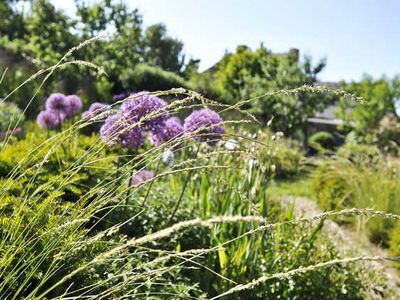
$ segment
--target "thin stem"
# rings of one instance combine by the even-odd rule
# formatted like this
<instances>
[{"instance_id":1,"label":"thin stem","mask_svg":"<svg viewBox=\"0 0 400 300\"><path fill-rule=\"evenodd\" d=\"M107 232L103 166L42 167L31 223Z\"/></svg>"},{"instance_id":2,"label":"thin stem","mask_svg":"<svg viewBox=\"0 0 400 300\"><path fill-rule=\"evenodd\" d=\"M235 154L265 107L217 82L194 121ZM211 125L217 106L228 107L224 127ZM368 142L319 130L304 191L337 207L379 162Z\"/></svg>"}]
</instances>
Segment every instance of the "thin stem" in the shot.
<instances>
[{"instance_id":1,"label":"thin stem","mask_svg":"<svg viewBox=\"0 0 400 300\"><path fill-rule=\"evenodd\" d=\"M132 179L134 171L132 167L130 173L130 174L128 182L128 185L126 197L124 211L124 215L126 216L128 211L128 207L131 193ZM128 154L132 154L132 156L135 155L131 152ZM133 163L133 159L131 163L132 165Z\"/></svg>"},{"instance_id":2,"label":"thin stem","mask_svg":"<svg viewBox=\"0 0 400 300\"><path fill-rule=\"evenodd\" d=\"M146 193L146 195L140 207L141 208L143 208L147 200L151 189L155 180L153 179L150 183ZM162 159L162 156L161 156L158 161L155 173L154 172L154 177L156 177L158 175Z\"/></svg>"},{"instance_id":3,"label":"thin stem","mask_svg":"<svg viewBox=\"0 0 400 300\"><path fill-rule=\"evenodd\" d=\"M185 191L188 183L190 179L193 172L193 169L190 169L186 178L180 194L180 195L172 213L169 219L168 224L172 224L171 223L178 209L183 197ZM194 158L195 159L196 159L198 155L200 149L200 145L199 144Z\"/></svg>"}]
</instances>

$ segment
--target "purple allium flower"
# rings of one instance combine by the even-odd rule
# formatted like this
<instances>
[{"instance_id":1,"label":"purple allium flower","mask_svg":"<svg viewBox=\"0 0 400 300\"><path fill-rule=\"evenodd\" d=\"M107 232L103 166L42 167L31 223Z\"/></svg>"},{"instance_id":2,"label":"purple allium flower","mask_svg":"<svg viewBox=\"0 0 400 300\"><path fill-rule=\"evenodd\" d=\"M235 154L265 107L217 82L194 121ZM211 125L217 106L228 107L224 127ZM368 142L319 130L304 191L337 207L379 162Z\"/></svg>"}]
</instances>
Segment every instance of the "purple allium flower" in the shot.
<instances>
[{"instance_id":1,"label":"purple allium flower","mask_svg":"<svg viewBox=\"0 0 400 300\"><path fill-rule=\"evenodd\" d=\"M185 133L195 133L195 135L201 135L194 138L200 141L204 141L213 146L217 141L217 140L222 138L222 134L224 133L224 129L222 125L223 120L218 113L208 108L204 108L193 112L185 119L184 126Z\"/></svg>"},{"instance_id":2,"label":"purple allium flower","mask_svg":"<svg viewBox=\"0 0 400 300\"><path fill-rule=\"evenodd\" d=\"M63 113L67 112L68 103L67 102L65 95L60 93L53 93L46 99L46 103L45 104L46 110L55 110L65 112Z\"/></svg>"},{"instance_id":3,"label":"purple allium flower","mask_svg":"<svg viewBox=\"0 0 400 300\"><path fill-rule=\"evenodd\" d=\"M80 98L76 95L70 95L66 96L66 115L67 117L71 117L75 115L82 107L82 102Z\"/></svg>"},{"instance_id":4,"label":"purple allium flower","mask_svg":"<svg viewBox=\"0 0 400 300\"><path fill-rule=\"evenodd\" d=\"M183 131L183 127L181 122L179 118L175 117L171 117L164 121L163 125L158 129L155 131L151 133L151 140L152 144L158 146L165 142L169 141L178 136L182 135Z\"/></svg>"},{"instance_id":5,"label":"purple allium flower","mask_svg":"<svg viewBox=\"0 0 400 300\"><path fill-rule=\"evenodd\" d=\"M161 127L163 123L168 117L168 111L165 107L167 106L167 102L153 95L148 94L145 92L142 92L131 95L132 99L129 99L122 104L119 110L129 122L133 123L137 122L143 118L148 118L141 123L141 128L154 131Z\"/></svg>"},{"instance_id":6,"label":"purple allium flower","mask_svg":"<svg viewBox=\"0 0 400 300\"><path fill-rule=\"evenodd\" d=\"M154 172L146 170L143 170L138 172L131 177L129 181L129 186L132 187L136 187L140 186L144 182L153 178L154 176Z\"/></svg>"},{"instance_id":7,"label":"purple allium flower","mask_svg":"<svg viewBox=\"0 0 400 300\"><path fill-rule=\"evenodd\" d=\"M123 100L128 97L128 93L124 92L113 96L113 101L116 102Z\"/></svg>"},{"instance_id":8,"label":"purple allium flower","mask_svg":"<svg viewBox=\"0 0 400 300\"><path fill-rule=\"evenodd\" d=\"M136 149L140 147L144 142L144 137L140 128L139 127L135 127L130 129L127 132L121 136L121 143L122 147L127 148Z\"/></svg>"},{"instance_id":9,"label":"purple allium flower","mask_svg":"<svg viewBox=\"0 0 400 300\"><path fill-rule=\"evenodd\" d=\"M100 130L100 135L104 142L110 146L114 145L119 144L123 147L128 148L137 148L143 143L144 139L141 130L137 127L130 128L129 129L130 125L124 117L120 114L115 114L108 117L105 121Z\"/></svg>"},{"instance_id":10,"label":"purple allium flower","mask_svg":"<svg viewBox=\"0 0 400 300\"><path fill-rule=\"evenodd\" d=\"M108 117L107 118L102 126L100 130L100 133L101 137L105 143L111 146L120 143L121 139L121 136L128 126L128 124L123 116L119 114L115 114Z\"/></svg>"},{"instance_id":11,"label":"purple allium flower","mask_svg":"<svg viewBox=\"0 0 400 300\"><path fill-rule=\"evenodd\" d=\"M103 109L101 109L107 105L97 102L95 102L90 105L89 109L82 114L82 118L86 121L87 121L93 118L102 112L103 112Z\"/></svg>"},{"instance_id":12,"label":"purple allium flower","mask_svg":"<svg viewBox=\"0 0 400 300\"><path fill-rule=\"evenodd\" d=\"M61 112L54 110L46 110L40 112L37 117L37 124L38 124L40 128L46 129L50 129L59 128L61 124L65 117L62 112Z\"/></svg>"}]
</instances>

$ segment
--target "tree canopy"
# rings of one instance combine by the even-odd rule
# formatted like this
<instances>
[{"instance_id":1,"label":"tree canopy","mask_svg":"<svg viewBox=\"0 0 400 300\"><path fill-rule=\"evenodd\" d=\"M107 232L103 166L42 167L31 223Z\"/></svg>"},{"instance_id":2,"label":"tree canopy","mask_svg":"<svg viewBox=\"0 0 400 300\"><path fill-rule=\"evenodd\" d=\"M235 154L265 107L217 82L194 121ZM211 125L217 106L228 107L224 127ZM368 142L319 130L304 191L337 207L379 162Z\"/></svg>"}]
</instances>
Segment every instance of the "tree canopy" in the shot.
<instances>
[{"instance_id":1,"label":"tree canopy","mask_svg":"<svg viewBox=\"0 0 400 300\"><path fill-rule=\"evenodd\" d=\"M70 60L80 60L92 63L102 67L106 70L108 76L96 79L97 74L92 70L85 68L77 72L76 67L72 66L55 73L40 93L37 101L42 101L43 97L51 91L58 90L68 93L80 91L87 98L107 101L111 94L123 91L133 91L143 89L139 86L126 86L126 80L127 74L139 66L145 63L153 67L160 68L166 72L173 72L178 79L174 82L185 81L179 77L184 74L185 68L182 42L168 35L166 27L162 24L155 24L144 30L142 18L137 9L131 10L122 1L102 0L95 2L80 0L75 1L77 12L75 17L70 17L61 11L55 8L49 0L28 1L16 0L5 0L0 3L0 11L4 19L0 26L0 64L2 73L8 67L7 75L4 83L0 87L0 93L6 95L20 83L36 71L54 65L69 49L90 38L105 32L111 36L106 40L98 40L95 46L86 47L73 54ZM38 82L19 90L13 98L21 107L25 106ZM37 106L31 106L28 110L28 114L36 113ZM28 3L30 8L26 11L22 10ZM161 74L171 77L168 73Z\"/></svg>"},{"instance_id":2,"label":"tree canopy","mask_svg":"<svg viewBox=\"0 0 400 300\"><path fill-rule=\"evenodd\" d=\"M314 65L310 57L300 58L298 49L291 49L288 53L278 54L273 53L262 45L254 51L245 46L239 46L235 53L225 55L218 65L215 74L215 80L220 93L231 103L235 103L240 100L247 99L253 99L246 104L249 110L266 122L273 118L272 127L276 130L281 130L291 135L302 126L310 116L325 108L327 104L333 101L332 97L307 93L301 93L281 95L265 95L275 91L292 89L306 84L313 85L317 83L317 75L325 66L324 59Z\"/></svg>"}]
</instances>

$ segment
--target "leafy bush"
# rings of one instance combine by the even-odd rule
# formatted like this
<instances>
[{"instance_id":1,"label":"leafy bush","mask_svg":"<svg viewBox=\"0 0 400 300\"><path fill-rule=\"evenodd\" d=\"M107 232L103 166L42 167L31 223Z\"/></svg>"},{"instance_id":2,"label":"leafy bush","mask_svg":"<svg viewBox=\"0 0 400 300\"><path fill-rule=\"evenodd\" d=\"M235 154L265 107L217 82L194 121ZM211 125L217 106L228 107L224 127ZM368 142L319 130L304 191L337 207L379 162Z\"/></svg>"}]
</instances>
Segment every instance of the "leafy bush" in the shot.
<instances>
[{"instance_id":1,"label":"leafy bush","mask_svg":"<svg viewBox=\"0 0 400 300\"><path fill-rule=\"evenodd\" d=\"M176 74L172 72L165 71L158 67L154 67L144 64L138 64L133 70L129 69L124 70L121 74L121 80L125 89L131 89L132 87L137 91L141 91L143 90L150 91L167 90L173 88L177 88L182 87L187 88L188 84L183 78Z\"/></svg>"},{"instance_id":2,"label":"leafy bush","mask_svg":"<svg viewBox=\"0 0 400 300\"><path fill-rule=\"evenodd\" d=\"M336 144L335 139L331 133L325 131L321 131L314 134L309 138L308 143L309 147L313 149L318 152L324 152L327 150L332 150L335 148Z\"/></svg>"},{"instance_id":3,"label":"leafy bush","mask_svg":"<svg viewBox=\"0 0 400 300\"><path fill-rule=\"evenodd\" d=\"M376 166L380 163L382 163L383 159L381 154L379 150L376 146L370 145L347 142L342 146L338 149L336 153L338 157L348 160L353 163L359 166L367 165L372 166Z\"/></svg>"},{"instance_id":4,"label":"leafy bush","mask_svg":"<svg viewBox=\"0 0 400 300\"><path fill-rule=\"evenodd\" d=\"M340 165L338 164L328 162L319 166L313 174L313 184L312 184L314 192L320 206L326 210L337 210L342 209L345 207L351 207L355 204L352 202L351 187L351 183L347 179L346 175L341 172L340 166L346 166L347 162L343 161Z\"/></svg>"},{"instance_id":5,"label":"leafy bush","mask_svg":"<svg viewBox=\"0 0 400 300\"><path fill-rule=\"evenodd\" d=\"M384 153L388 153L395 156L400 156L400 122L399 118L394 116L390 117L386 116L380 121L378 129L374 133L374 142Z\"/></svg>"},{"instance_id":6,"label":"leafy bush","mask_svg":"<svg viewBox=\"0 0 400 300\"><path fill-rule=\"evenodd\" d=\"M24 116L22 115L22 111L13 103L8 102L0 101L0 132L6 132L10 129L13 129L19 122L24 120Z\"/></svg>"},{"instance_id":7,"label":"leafy bush","mask_svg":"<svg viewBox=\"0 0 400 300\"><path fill-rule=\"evenodd\" d=\"M278 179L287 179L296 175L301 171L302 163L304 156L300 148L300 144L294 140L282 138L280 137L280 133L274 135L267 129L258 132L258 140L268 146L260 149L260 162L270 168L269 172L270 172Z\"/></svg>"}]
</instances>

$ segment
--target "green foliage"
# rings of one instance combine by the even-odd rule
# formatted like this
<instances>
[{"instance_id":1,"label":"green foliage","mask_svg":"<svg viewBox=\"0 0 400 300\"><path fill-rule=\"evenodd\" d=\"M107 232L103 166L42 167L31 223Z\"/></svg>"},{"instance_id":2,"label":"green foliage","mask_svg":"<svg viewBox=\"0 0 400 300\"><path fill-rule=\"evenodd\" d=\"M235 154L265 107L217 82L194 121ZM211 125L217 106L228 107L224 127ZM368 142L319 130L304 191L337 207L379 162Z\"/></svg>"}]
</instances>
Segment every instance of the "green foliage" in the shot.
<instances>
[{"instance_id":1,"label":"green foliage","mask_svg":"<svg viewBox=\"0 0 400 300\"><path fill-rule=\"evenodd\" d=\"M47 142L45 133L32 124L28 124L29 132L25 139L7 146L0 154L0 162L7 164L10 169L2 173L0 201L1 223L0 240L7 262L0 261L2 274L14 274L15 279L0 282L0 296L6 292L23 296L40 294L59 282L63 277L93 260L100 262L84 268L70 279L50 291L47 297L58 297L69 288L69 295L79 295L90 287L92 294L110 292L113 298L124 295L140 298L145 294L157 299L170 295L174 299L200 298L219 294L234 285L216 273L242 284L262 276L336 258L337 254L330 244L319 238L322 225L298 227L284 226L231 241L236 237L259 227L259 222L214 224L211 228L191 228L140 247L131 247L102 260L103 255L116 247L123 247L130 239L137 239L168 227L172 209L188 175L192 177L184 193L185 197L171 223L198 217L206 219L215 216L257 216L267 218L271 223L293 219L292 212L282 210L279 204L269 199L265 189L270 177L268 171L272 162L265 159L266 143L284 145L283 141L273 142L269 133L259 134L258 141L238 138L239 148L232 153L225 150L222 143L212 148L203 144L197 155L196 144L175 152L178 165L170 167L161 165L157 174L170 174L126 192L126 183L133 169L142 168L144 162L133 163L126 154L114 155L122 149L105 150L95 134L90 137L79 135L77 131L62 133L50 132L51 142ZM242 299L280 297L305 299L310 296L331 299L343 298L351 290L351 299L362 299L364 283L358 271L347 267L332 267L294 277L287 281L273 280L253 290L238 294ZM185 251L218 247L223 244L220 249L184 259L177 256ZM156 153L149 152L144 158L148 169L158 168ZM189 175L186 166L200 167ZM6 244L11 234L18 239L14 243ZM260 165L247 163L250 157L260 162ZM129 275L128 286L119 274ZM25 270L16 277L14 268ZM170 253L177 257L165 260ZM219 170L216 166L229 166ZM31 258L24 261L21 257Z\"/></svg>"},{"instance_id":2,"label":"green foliage","mask_svg":"<svg viewBox=\"0 0 400 300\"><path fill-rule=\"evenodd\" d=\"M167 71L178 73L181 71L184 65L184 56L181 54L183 49L183 43L177 40L167 36L167 30L164 24L155 24L148 27L145 32L144 39L144 59L149 65L158 66Z\"/></svg>"},{"instance_id":3,"label":"green foliage","mask_svg":"<svg viewBox=\"0 0 400 300\"><path fill-rule=\"evenodd\" d=\"M373 166L359 163L353 163L347 160L339 159L325 162L317 169L314 176L314 189L319 204L325 209L340 209L344 207L371 208L396 214L400 213L400 166L398 162L394 161L381 162L381 164ZM389 239L389 235L394 225L393 221L378 219L367 219L359 218L356 223L357 227L365 230L372 242L387 244Z\"/></svg>"},{"instance_id":4,"label":"green foliage","mask_svg":"<svg viewBox=\"0 0 400 300\"><path fill-rule=\"evenodd\" d=\"M27 109L27 117L34 117L39 110L43 99L55 91L67 94L79 93L86 99L98 99L104 102L111 102L110 94L116 94L126 90L130 91L141 89L136 85L126 85L131 83L129 77L133 71L138 76L147 76L144 81L136 77L137 81L152 90L160 90L178 86L187 86L179 76L185 71L184 57L182 53L183 46L182 42L169 36L164 25L158 24L150 26L144 31L141 16L138 11L129 9L127 5L119 1L99 0L94 2L76 1L77 13L76 18L70 18L61 11L55 8L49 0L32 1L32 9L27 12L19 11L12 1L1 2L0 10L5 12L2 25L0 25L0 71L1 75L8 68L4 81L0 86L0 97L7 95L17 87L17 85L28 78L27 74L31 74L55 64L72 48L87 39L106 32L113 32L108 40L97 40L95 46L84 47L78 53L74 53L69 57L69 61L80 60L103 66L108 78L100 77L96 69L82 68L79 73L75 64L64 65L60 73L57 69L36 96L33 102ZM10 97L19 107L26 107L33 94L44 77L40 77L20 89ZM156 68L143 70L143 66L139 66L135 72L136 65L144 62ZM174 73L163 73L160 68ZM159 86L156 81L147 81L153 79L161 81Z\"/></svg>"},{"instance_id":5,"label":"green foliage","mask_svg":"<svg viewBox=\"0 0 400 300\"><path fill-rule=\"evenodd\" d=\"M22 112L14 103L4 102L0 102L0 132L5 132L16 127L19 123L23 121L24 119Z\"/></svg>"},{"instance_id":6,"label":"green foliage","mask_svg":"<svg viewBox=\"0 0 400 300\"><path fill-rule=\"evenodd\" d=\"M334 136L329 132L323 131L321 131L316 133L309 137L308 143L309 147L317 151L318 152L324 152L327 150L334 150L336 143Z\"/></svg>"},{"instance_id":7,"label":"green foliage","mask_svg":"<svg viewBox=\"0 0 400 300\"><path fill-rule=\"evenodd\" d=\"M209 234L203 230L192 229L175 242L181 251L191 249L194 244L201 248L220 247L218 251L198 260L206 268L187 272L188 276L195 282L200 282L200 287L210 296L216 295L235 285L217 275L206 270L210 269L238 283L245 283L264 275L283 271L323 260L328 260L338 256L332 246L319 239L321 224L315 227L303 227L281 226L276 230L261 232L255 235L242 238L229 243L232 237L243 234L258 227L257 222L248 224L217 224ZM211 169L197 172L191 175L196 179L189 184L182 212L189 211L198 212L203 219L217 215L245 215L249 214L266 217L271 223L293 219L291 211L286 212L280 208L279 204L269 199L264 189L269 177L265 171L272 162L262 160L264 146L254 143L244 146L245 141L238 140L243 147L254 147L255 160L260 161L260 165L248 165L247 159L248 154L239 152L235 155L218 153L218 149L203 149L197 158L199 165L217 165L222 164L235 165L238 169L229 169L216 172ZM253 290L239 293L238 299L292 298L309 299L310 295L315 298L338 299L352 291L350 299L363 299L363 285L358 275L358 271L333 267L332 269L313 272L286 281L274 280ZM159 202L164 201L174 201L170 194L179 193L176 189L185 181L185 173L166 182L158 182L159 190L151 199L159 198L157 206L161 211L152 213L152 216L158 215L145 223L164 223L163 216L168 215L168 206ZM265 135L260 133L257 138L261 142L266 142ZM162 212L166 209L167 213Z\"/></svg>"},{"instance_id":8,"label":"green foliage","mask_svg":"<svg viewBox=\"0 0 400 300\"><path fill-rule=\"evenodd\" d=\"M273 94L276 90L293 89L305 84L312 85L316 82L317 75L323 68L325 64L322 60L314 66L310 58L306 57L304 61L300 61L298 50L294 49L283 55L274 54L261 45L259 49L252 51L247 46L238 46L236 53L226 54L218 64L215 74L216 84L223 98L230 103L236 103L241 100L255 98L247 103L247 108L264 122L273 118L272 129L282 131L290 135L302 128L307 118L324 109L327 103L331 102L333 98L326 95L314 95L306 92Z\"/></svg>"},{"instance_id":9,"label":"green foliage","mask_svg":"<svg viewBox=\"0 0 400 300\"><path fill-rule=\"evenodd\" d=\"M396 156L400 156L400 121L398 117L392 116L391 117L387 116L382 119L379 124L379 127L374 131L373 135L374 143L385 153L390 154Z\"/></svg>"},{"instance_id":10,"label":"green foliage","mask_svg":"<svg viewBox=\"0 0 400 300\"><path fill-rule=\"evenodd\" d=\"M390 249L391 254L395 257L399 257L400 255L400 224L396 224L393 228L390 234L390 239L389 243ZM400 263L396 263L397 267L400 267Z\"/></svg>"},{"instance_id":11,"label":"green foliage","mask_svg":"<svg viewBox=\"0 0 400 300\"><path fill-rule=\"evenodd\" d=\"M261 163L270 167L269 172L277 179L286 179L294 177L300 173L304 156L300 148L300 144L294 140L282 138L277 134L273 135L268 129L258 133L258 139L266 145L270 147L261 148L259 154Z\"/></svg>"},{"instance_id":12,"label":"green foliage","mask_svg":"<svg viewBox=\"0 0 400 300\"><path fill-rule=\"evenodd\" d=\"M379 150L376 146L356 143L352 142L347 142L338 149L336 153L338 157L348 160L352 163L358 166L369 166L373 167L378 165L383 162L382 156Z\"/></svg>"},{"instance_id":13,"label":"green foliage","mask_svg":"<svg viewBox=\"0 0 400 300\"><path fill-rule=\"evenodd\" d=\"M128 69L124 70L121 76L121 80L124 88L128 89L133 87L137 91L145 90L150 91L155 91L164 89L168 89L182 87L188 88L188 84L183 78L171 72L165 71L160 68L156 67L152 67L144 64L139 64L132 70Z\"/></svg>"},{"instance_id":14,"label":"green foliage","mask_svg":"<svg viewBox=\"0 0 400 300\"><path fill-rule=\"evenodd\" d=\"M388 114L395 114L394 102L399 94L399 87L397 83L398 79L391 80L384 78L374 80L374 79L366 75L360 82L341 83L341 87L354 94L363 98L364 102L350 102L347 100L342 98L339 104L339 108L338 115L345 123L344 127L353 131L354 132L358 142L370 143L373 142L373 131L377 129L383 117Z\"/></svg>"}]
</instances>

